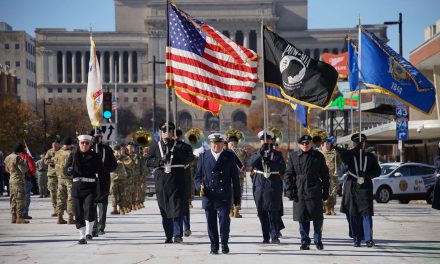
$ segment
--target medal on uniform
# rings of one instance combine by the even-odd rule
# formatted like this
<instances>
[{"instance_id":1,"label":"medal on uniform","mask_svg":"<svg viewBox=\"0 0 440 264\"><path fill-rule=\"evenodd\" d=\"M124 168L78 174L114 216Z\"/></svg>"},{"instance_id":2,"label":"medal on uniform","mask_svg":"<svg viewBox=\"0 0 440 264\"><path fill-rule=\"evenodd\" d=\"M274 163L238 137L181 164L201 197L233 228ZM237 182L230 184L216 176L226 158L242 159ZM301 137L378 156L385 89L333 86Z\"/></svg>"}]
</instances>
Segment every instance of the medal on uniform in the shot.
<instances>
[{"instance_id":1,"label":"medal on uniform","mask_svg":"<svg viewBox=\"0 0 440 264\"><path fill-rule=\"evenodd\" d=\"M165 173L171 173L171 164L169 163L165 163L164 165L164 169Z\"/></svg>"}]
</instances>

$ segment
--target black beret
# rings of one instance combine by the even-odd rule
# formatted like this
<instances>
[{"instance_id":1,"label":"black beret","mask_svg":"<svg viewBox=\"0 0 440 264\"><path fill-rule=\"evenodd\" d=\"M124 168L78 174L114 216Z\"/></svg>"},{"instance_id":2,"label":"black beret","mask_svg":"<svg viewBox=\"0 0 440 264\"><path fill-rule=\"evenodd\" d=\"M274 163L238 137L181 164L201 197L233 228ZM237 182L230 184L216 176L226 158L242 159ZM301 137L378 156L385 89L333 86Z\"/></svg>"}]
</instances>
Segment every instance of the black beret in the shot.
<instances>
[{"instance_id":1,"label":"black beret","mask_svg":"<svg viewBox=\"0 0 440 264\"><path fill-rule=\"evenodd\" d=\"M359 133L356 133L352 135L351 140L354 142L359 142L359 136L360 135L361 139L360 142L362 142L366 141L367 138L366 135L365 135L361 133L360 134Z\"/></svg>"},{"instance_id":2,"label":"black beret","mask_svg":"<svg viewBox=\"0 0 440 264\"><path fill-rule=\"evenodd\" d=\"M64 145L72 145L73 141L71 137L66 137L65 139L64 137L63 144Z\"/></svg>"},{"instance_id":3,"label":"black beret","mask_svg":"<svg viewBox=\"0 0 440 264\"><path fill-rule=\"evenodd\" d=\"M312 141L312 137L311 136L306 134L306 135L301 136L298 141L298 143L301 143L303 141Z\"/></svg>"},{"instance_id":4,"label":"black beret","mask_svg":"<svg viewBox=\"0 0 440 264\"><path fill-rule=\"evenodd\" d=\"M18 153L22 153L25 152L25 146L21 143L17 143L14 147L14 152Z\"/></svg>"},{"instance_id":5,"label":"black beret","mask_svg":"<svg viewBox=\"0 0 440 264\"><path fill-rule=\"evenodd\" d=\"M89 133L90 136L102 136L102 130L100 128L96 128L96 132L95 129L92 129Z\"/></svg>"}]
</instances>

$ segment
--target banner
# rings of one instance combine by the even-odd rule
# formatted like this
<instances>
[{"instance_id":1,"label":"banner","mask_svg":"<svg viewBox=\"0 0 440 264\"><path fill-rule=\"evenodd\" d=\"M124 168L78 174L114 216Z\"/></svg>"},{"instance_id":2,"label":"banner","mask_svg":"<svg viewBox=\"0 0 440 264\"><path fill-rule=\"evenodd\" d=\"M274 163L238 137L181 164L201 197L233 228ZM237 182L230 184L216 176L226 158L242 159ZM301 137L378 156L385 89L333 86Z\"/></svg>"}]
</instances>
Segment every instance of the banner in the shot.
<instances>
[{"instance_id":1,"label":"banner","mask_svg":"<svg viewBox=\"0 0 440 264\"><path fill-rule=\"evenodd\" d=\"M88 77L86 101L88 114L92 125L94 127L100 126L100 114L102 110L103 93L101 76L99 63L96 54L96 46L91 36L90 38L91 45L90 50L90 56Z\"/></svg>"},{"instance_id":2,"label":"banner","mask_svg":"<svg viewBox=\"0 0 440 264\"><path fill-rule=\"evenodd\" d=\"M347 75L348 77L348 52L346 52L339 54L323 53L321 57L323 61L333 66L340 76L346 78Z\"/></svg>"}]
</instances>

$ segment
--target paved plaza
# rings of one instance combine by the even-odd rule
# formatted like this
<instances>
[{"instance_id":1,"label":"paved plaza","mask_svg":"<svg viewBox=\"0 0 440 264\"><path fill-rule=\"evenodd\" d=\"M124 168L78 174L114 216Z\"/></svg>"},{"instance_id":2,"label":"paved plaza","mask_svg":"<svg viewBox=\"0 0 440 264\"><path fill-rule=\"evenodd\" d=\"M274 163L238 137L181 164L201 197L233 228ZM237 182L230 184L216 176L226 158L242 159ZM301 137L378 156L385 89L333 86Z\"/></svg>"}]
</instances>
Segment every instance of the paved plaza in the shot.
<instances>
[{"instance_id":1,"label":"paved plaza","mask_svg":"<svg viewBox=\"0 0 440 264\"><path fill-rule=\"evenodd\" d=\"M199 199L193 201L194 207L191 211L191 223L192 235L184 240L183 244L164 244L165 237L162 230L160 214L155 197L147 198L144 209L137 210L127 215L108 216L107 221L106 234L97 238L85 245L77 245L79 234L73 225L58 225L55 218L49 216L52 212L49 198L32 197L30 213L34 219L27 225L10 224L9 202L8 197L0 197L0 263L117 263L183 263L187 264L204 263L237 263L241 264L250 263L385 263L440 263L440 211L434 210L424 202L375 204L374 229L374 236L377 246L369 249L363 244L361 248L354 248L349 238L345 215L339 213L335 216L325 216L323 234L324 251L317 251L313 245L309 251L299 251L298 224L292 220L291 201L284 200L285 214L283 218L286 228L282 232L281 244L262 244L262 237L249 182L247 196L242 205L243 219L231 219L230 254L210 255L209 239L207 235L205 215Z\"/></svg>"}]
</instances>

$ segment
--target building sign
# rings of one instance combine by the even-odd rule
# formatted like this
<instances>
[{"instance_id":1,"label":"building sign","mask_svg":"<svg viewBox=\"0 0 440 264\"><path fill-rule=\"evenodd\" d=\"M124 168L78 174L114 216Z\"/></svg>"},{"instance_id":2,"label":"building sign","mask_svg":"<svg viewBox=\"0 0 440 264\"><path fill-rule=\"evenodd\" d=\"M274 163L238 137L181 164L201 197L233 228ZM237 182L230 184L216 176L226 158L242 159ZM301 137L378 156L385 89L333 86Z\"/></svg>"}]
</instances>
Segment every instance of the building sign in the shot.
<instances>
[{"instance_id":1,"label":"building sign","mask_svg":"<svg viewBox=\"0 0 440 264\"><path fill-rule=\"evenodd\" d=\"M322 56L322 61L326 62L334 67L341 77L345 77L345 79L348 75L348 52L346 52L339 54L323 53Z\"/></svg>"}]
</instances>

